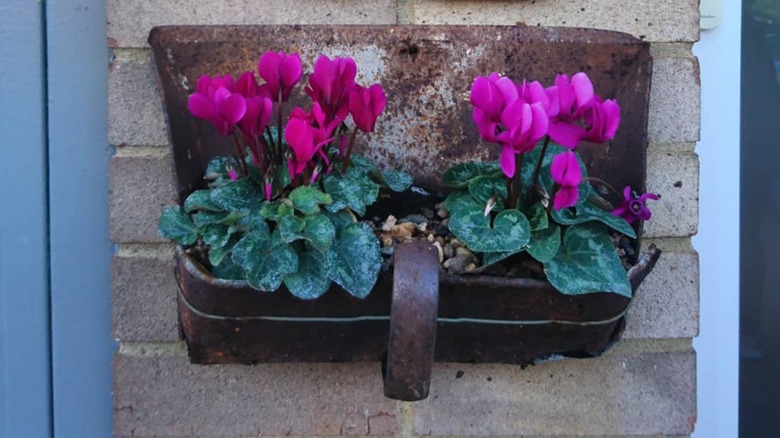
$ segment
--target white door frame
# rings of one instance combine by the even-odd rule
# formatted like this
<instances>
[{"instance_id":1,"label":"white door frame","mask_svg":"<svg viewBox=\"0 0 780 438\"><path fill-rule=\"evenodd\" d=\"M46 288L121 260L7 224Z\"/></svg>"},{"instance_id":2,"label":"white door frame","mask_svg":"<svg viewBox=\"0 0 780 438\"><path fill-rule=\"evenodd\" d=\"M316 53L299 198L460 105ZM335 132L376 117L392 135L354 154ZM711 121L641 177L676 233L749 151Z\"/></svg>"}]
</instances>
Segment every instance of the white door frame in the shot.
<instances>
[{"instance_id":1,"label":"white door frame","mask_svg":"<svg viewBox=\"0 0 780 438\"><path fill-rule=\"evenodd\" d=\"M697 148L700 159L700 211L699 234L692 240L700 256L700 336L693 341L697 354L697 389L698 420L693 438L738 438L739 328L739 228L740 88L741 0L722 0L724 4L724 19L722 25L714 29L702 32L700 42L694 46L694 52L699 58L701 70L702 97L701 140Z\"/></svg>"}]
</instances>

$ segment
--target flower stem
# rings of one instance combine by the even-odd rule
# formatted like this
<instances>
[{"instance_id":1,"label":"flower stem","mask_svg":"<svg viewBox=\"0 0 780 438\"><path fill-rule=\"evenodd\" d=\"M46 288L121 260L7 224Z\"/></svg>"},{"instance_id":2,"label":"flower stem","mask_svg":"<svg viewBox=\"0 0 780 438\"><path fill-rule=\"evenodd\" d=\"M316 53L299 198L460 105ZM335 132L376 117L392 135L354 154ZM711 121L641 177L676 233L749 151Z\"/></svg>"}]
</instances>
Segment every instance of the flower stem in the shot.
<instances>
[{"instance_id":1,"label":"flower stem","mask_svg":"<svg viewBox=\"0 0 780 438\"><path fill-rule=\"evenodd\" d=\"M282 155L283 154L282 147L282 114L283 110L282 99L282 90L280 86L278 97L278 110L277 125L278 129L277 134L277 142L278 162L280 165L283 164Z\"/></svg>"},{"instance_id":2,"label":"flower stem","mask_svg":"<svg viewBox=\"0 0 780 438\"><path fill-rule=\"evenodd\" d=\"M604 180L600 178L594 177L586 177L581 180L585 181L589 181L596 182L600 184L601 184L607 188L614 194L619 197L622 197L623 195L607 182Z\"/></svg>"},{"instance_id":3,"label":"flower stem","mask_svg":"<svg viewBox=\"0 0 780 438\"><path fill-rule=\"evenodd\" d=\"M525 153L520 153L515 156L516 163L516 167L514 176L512 180L513 185L512 188L512 194L510 197L511 201L510 208L516 208L519 202L521 194L521 188L522 170L524 159Z\"/></svg>"},{"instance_id":4,"label":"flower stem","mask_svg":"<svg viewBox=\"0 0 780 438\"><path fill-rule=\"evenodd\" d=\"M358 129L359 128L355 127L350 137L349 145L345 156L343 165L342 170L342 174L346 174L347 170L350 160L351 155L354 145Z\"/></svg>"},{"instance_id":5,"label":"flower stem","mask_svg":"<svg viewBox=\"0 0 780 438\"><path fill-rule=\"evenodd\" d=\"M237 132L234 130L233 137L234 143L236 147L238 162L239 160L239 165L244 176L246 176L249 174L248 167L246 163L244 152L242 147L239 141Z\"/></svg>"},{"instance_id":6,"label":"flower stem","mask_svg":"<svg viewBox=\"0 0 780 438\"><path fill-rule=\"evenodd\" d=\"M556 183L555 183L553 187L552 193L551 193L546 210L547 214L549 215L553 207L555 197L561 186Z\"/></svg>"},{"instance_id":7,"label":"flower stem","mask_svg":"<svg viewBox=\"0 0 780 438\"><path fill-rule=\"evenodd\" d=\"M545 139L538 161L537 161L532 180L532 186L537 184L539 175L546 152L548 146L550 141L549 134Z\"/></svg>"}]
</instances>

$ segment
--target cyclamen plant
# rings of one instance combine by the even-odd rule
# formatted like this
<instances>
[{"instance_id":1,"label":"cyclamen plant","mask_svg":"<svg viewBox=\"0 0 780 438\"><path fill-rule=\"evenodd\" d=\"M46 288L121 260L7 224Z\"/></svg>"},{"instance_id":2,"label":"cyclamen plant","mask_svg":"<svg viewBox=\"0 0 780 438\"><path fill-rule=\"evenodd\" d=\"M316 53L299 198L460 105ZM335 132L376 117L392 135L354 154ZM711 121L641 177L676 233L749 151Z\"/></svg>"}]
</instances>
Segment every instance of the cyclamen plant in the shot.
<instances>
[{"instance_id":1,"label":"cyclamen plant","mask_svg":"<svg viewBox=\"0 0 780 438\"><path fill-rule=\"evenodd\" d=\"M615 209L593 189L590 182L597 182L615 192L606 182L586 175L586 168L576 150L582 142L605 143L616 135L620 120L620 107L615 100L602 98L596 94L589 76L581 72L570 77L562 74L556 77L555 84L546 88L538 81L517 83L496 73L475 79L471 89L470 100L473 106L473 118L481 138L502 148L498 162L470 162L457 165L444 172L443 183L455 189L444 202L450 213L449 230L473 251L482 254L482 265L486 266L523 251L543 265L546 278L559 292L572 295L603 291L631 297L632 291L624 268L616 252L611 234L619 233L629 238L637 238L631 224L639 219L648 220L651 215L645 201L659 199L658 195L647 193L638 196L630 187L625 187L620 205Z\"/></svg>"},{"instance_id":2,"label":"cyclamen plant","mask_svg":"<svg viewBox=\"0 0 780 438\"><path fill-rule=\"evenodd\" d=\"M215 276L227 279L246 279L254 289L273 292L283 284L294 295L305 300L320 297L335 282L356 297L364 298L371 290L382 266L379 244L370 226L357 220L377 198L381 185L402 192L411 185L412 178L404 172L380 169L367 159L353 152L358 132L371 133L386 104L385 92L379 83L364 87L356 83L357 66L352 58L318 58L304 91L313 101L309 111L296 107L288 112L286 107L295 88L304 76L300 55L268 51L259 59L257 72L264 82L259 85L254 72L244 72L235 81L231 75L200 77L188 103L191 114L210 123L221 136L232 138L235 149L232 155L215 157L208 165L205 175L209 188L193 191L181 206L168 207L162 214L159 229L161 235L189 248L207 250L205 258Z\"/></svg>"}]
</instances>

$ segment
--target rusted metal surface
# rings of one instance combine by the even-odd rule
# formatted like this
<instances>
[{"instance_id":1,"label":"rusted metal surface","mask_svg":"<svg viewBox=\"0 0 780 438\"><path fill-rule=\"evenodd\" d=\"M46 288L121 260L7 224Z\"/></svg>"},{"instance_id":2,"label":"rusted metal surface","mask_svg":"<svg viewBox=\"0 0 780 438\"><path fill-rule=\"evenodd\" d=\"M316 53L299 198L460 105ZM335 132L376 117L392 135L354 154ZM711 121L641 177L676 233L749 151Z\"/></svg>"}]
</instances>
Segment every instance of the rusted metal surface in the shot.
<instances>
[{"instance_id":1,"label":"rusted metal surface","mask_svg":"<svg viewBox=\"0 0 780 438\"><path fill-rule=\"evenodd\" d=\"M394 267L392 300L384 391L387 397L407 401L417 401L427 397L430 385L437 325L439 282L439 269L438 252L434 246L424 242L401 243L394 250Z\"/></svg>"},{"instance_id":2,"label":"rusted metal surface","mask_svg":"<svg viewBox=\"0 0 780 438\"><path fill-rule=\"evenodd\" d=\"M370 138L361 137L356 148L381 164L410 171L419 185L433 188L444 169L458 162L498 155L498 146L481 143L471 118L469 90L475 76L499 71L517 80L528 78L550 84L557 73L587 72L601 96L617 99L622 109L620 130L613 141L603 146L583 145L580 149L586 157L590 172L619 187L629 184L644 191L647 114L651 67L648 44L625 34L591 29L479 26L167 26L153 29L150 38L160 87L164 97L180 198L203 185L202 174L209 157L231 153L233 149L229 139L220 138L211 127L189 115L186 102L199 76L231 73L235 76L246 70L255 70L258 58L266 50L299 51L309 73L317 55L354 56L358 65L358 81L364 84L380 82L386 90L388 105Z\"/></svg>"},{"instance_id":3,"label":"rusted metal surface","mask_svg":"<svg viewBox=\"0 0 780 438\"><path fill-rule=\"evenodd\" d=\"M387 355L392 294L392 273L383 273L369 297L361 301L336 286L316 301L301 301L283 288L273 293L262 293L250 288L245 282L217 280L180 248L176 250L176 273L180 289L178 301L183 338L187 341L191 362L204 364L225 363L380 361ZM630 300L612 293L599 293L576 296L561 295L547 282L526 279L477 276L455 276L443 274L439 276L439 302L437 335L434 360L446 362L490 362L528 364L540 357L554 353L576 356L586 356L600 354L620 336ZM651 271L661 251L652 247L629 272L629 279L635 292L641 280Z\"/></svg>"}]
</instances>

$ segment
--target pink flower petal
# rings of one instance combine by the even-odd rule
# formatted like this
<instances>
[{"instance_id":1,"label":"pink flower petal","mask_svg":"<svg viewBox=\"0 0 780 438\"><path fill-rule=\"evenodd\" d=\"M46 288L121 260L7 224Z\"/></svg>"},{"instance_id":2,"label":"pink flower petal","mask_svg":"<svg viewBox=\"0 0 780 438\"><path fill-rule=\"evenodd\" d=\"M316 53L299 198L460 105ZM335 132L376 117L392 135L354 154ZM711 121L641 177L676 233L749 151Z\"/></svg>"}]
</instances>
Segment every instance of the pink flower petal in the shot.
<instances>
[{"instance_id":1,"label":"pink flower petal","mask_svg":"<svg viewBox=\"0 0 780 438\"><path fill-rule=\"evenodd\" d=\"M240 94L246 97L252 97L256 95L258 86L257 82L252 72L246 71L239 77L236 83L235 92Z\"/></svg>"},{"instance_id":2,"label":"pink flower petal","mask_svg":"<svg viewBox=\"0 0 780 438\"><path fill-rule=\"evenodd\" d=\"M594 95L594 89L591 81L585 72L577 72L571 79L571 85L576 96L577 106L580 107L590 104L592 102Z\"/></svg>"},{"instance_id":3,"label":"pink flower petal","mask_svg":"<svg viewBox=\"0 0 780 438\"><path fill-rule=\"evenodd\" d=\"M533 121L530 134L530 141L535 142L542 138L547 133L549 125L549 119L546 110L541 102L536 102L531 105L531 109Z\"/></svg>"},{"instance_id":4,"label":"pink flower petal","mask_svg":"<svg viewBox=\"0 0 780 438\"><path fill-rule=\"evenodd\" d=\"M302 67L301 60L298 54L296 53L285 57L284 57L279 66L280 85L282 88L282 98L286 101L295 85L299 82L302 77Z\"/></svg>"},{"instance_id":5,"label":"pink flower petal","mask_svg":"<svg viewBox=\"0 0 780 438\"><path fill-rule=\"evenodd\" d=\"M586 134L585 130L581 126L573 125L570 123L558 121L551 121L548 128L548 133L553 141L563 146L571 149L576 148L585 135Z\"/></svg>"},{"instance_id":6,"label":"pink flower petal","mask_svg":"<svg viewBox=\"0 0 780 438\"><path fill-rule=\"evenodd\" d=\"M258 62L258 72L261 78L265 80L269 92L274 100L278 100L278 94L280 90L280 86L279 67L282 60L283 52L278 52L268 51L263 54Z\"/></svg>"},{"instance_id":7,"label":"pink flower petal","mask_svg":"<svg viewBox=\"0 0 780 438\"><path fill-rule=\"evenodd\" d=\"M220 111L221 113L229 123L234 124L241 120L246 112L246 103L244 97L237 93L232 93L224 100L220 106Z\"/></svg>"},{"instance_id":8,"label":"pink flower petal","mask_svg":"<svg viewBox=\"0 0 780 438\"><path fill-rule=\"evenodd\" d=\"M510 147L505 145L502 149L500 156L499 161L500 166L504 174L509 178L513 177L516 169L515 154L514 150Z\"/></svg>"},{"instance_id":9,"label":"pink flower petal","mask_svg":"<svg viewBox=\"0 0 780 438\"><path fill-rule=\"evenodd\" d=\"M553 209L558 210L576 205L579 195L577 187L561 187L557 192L553 201Z\"/></svg>"},{"instance_id":10,"label":"pink flower petal","mask_svg":"<svg viewBox=\"0 0 780 438\"><path fill-rule=\"evenodd\" d=\"M213 102L206 96L200 93L194 93L188 97L188 106L189 110L195 117L207 120L211 120L215 118L217 113L217 109Z\"/></svg>"}]
</instances>

